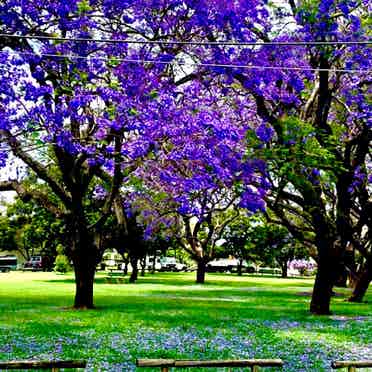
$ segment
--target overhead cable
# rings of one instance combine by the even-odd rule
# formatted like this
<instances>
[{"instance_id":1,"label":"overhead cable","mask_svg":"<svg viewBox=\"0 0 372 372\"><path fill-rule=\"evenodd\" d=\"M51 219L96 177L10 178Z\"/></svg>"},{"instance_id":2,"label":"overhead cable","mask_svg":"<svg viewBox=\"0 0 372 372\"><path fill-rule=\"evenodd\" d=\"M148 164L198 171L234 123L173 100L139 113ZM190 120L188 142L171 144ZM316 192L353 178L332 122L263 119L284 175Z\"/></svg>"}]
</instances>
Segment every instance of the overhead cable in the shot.
<instances>
[{"instance_id":1,"label":"overhead cable","mask_svg":"<svg viewBox=\"0 0 372 372\"><path fill-rule=\"evenodd\" d=\"M90 42L114 44L119 44L123 43L130 44L140 44L171 45L183 45L206 46L234 46L238 47L251 46L312 46L335 45L372 45L372 40L339 41L272 41L268 42L250 41L189 41L167 40L144 40L122 39L102 38L60 37L40 35L20 35L0 33L0 37L5 38L9 38L41 40L75 42Z\"/></svg>"},{"instance_id":2,"label":"overhead cable","mask_svg":"<svg viewBox=\"0 0 372 372\"><path fill-rule=\"evenodd\" d=\"M59 54L39 53L41 54L26 52L16 52L0 51L0 53L11 54L15 56L32 56L42 58L42 57L55 58L66 58L91 61L102 61L110 63L115 62L146 64L153 64L174 65L196 67L228 68L255 70L269 70L290 71L313 72L324 72L326 71L331 72L354 73L371 73L372 70L360 69L328 69L304 67L278 66L243 65L212 63L186 62L174 60L170 61L166 61L146 59L135 59L112 57L114 58L94 56L82 56L74 54Z\"/></svg>"}]
</instances>

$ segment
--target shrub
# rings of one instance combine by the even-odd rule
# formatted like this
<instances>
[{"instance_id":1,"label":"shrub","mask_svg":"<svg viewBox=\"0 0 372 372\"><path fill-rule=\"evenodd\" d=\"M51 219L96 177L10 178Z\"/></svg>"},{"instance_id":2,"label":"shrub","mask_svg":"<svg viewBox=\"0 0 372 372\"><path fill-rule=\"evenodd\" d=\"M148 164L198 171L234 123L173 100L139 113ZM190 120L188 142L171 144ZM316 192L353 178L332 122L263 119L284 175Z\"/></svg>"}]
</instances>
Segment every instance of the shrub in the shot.
<instances>
[{"instance_id":1,"label":"shrub","mask_svg":"<svg viewBox=\"0 0 372 372\"><path fill-rule=\"evenodd\" d=\"M68 259L65 255L61 254L58 254L55 260L55 264L54 269L56 272L65 273L71 270L71 267Z\"/></svg>"}]
</instances>

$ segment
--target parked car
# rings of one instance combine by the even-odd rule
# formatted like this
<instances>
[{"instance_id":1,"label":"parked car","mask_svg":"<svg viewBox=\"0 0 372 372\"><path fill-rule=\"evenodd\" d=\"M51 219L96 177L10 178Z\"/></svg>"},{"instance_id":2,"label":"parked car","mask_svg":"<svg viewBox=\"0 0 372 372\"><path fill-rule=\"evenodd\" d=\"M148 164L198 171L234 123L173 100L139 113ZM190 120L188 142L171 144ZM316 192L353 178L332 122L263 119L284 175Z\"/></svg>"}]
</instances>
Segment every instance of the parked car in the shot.
<instances>
[{"instance_id":1,"label":"parked car","mask_svg":"<svg viewBox=\"0 0 372 372\"><path fill-rule=\"evenodd\" d=\"M209 272L221 272L219 273L228 272L232 272L235 266L236 268L238 264L237 260L233 259L228 259L220 258L209 262L206 267L208 273Z\"/></svg>"},{"instance_id":2,"label":"parked car","mask_svg":"<svg viewBox=\"0 0 372 372\"><path fill-rule=\"evenodd\" d=\"M24 265L23 270L38 271L46 271L51 269L50 264L50 260L46 257L38 255L39 256L31 256L30 260L27 261Z\"/></svg>"},{"instance_id":3,"label":"parked car","mask_svg":"<svg viewBox=\"0 0 372 372\"><path fill-rule=\"evenodd\" d=\"M177 262L175 258L173 257L161 257L160 259L160 263L161 267L160 267L159 271L178 271L177 268Z\"/></svg>"},{"instance_id":4,"label":"parked car","mask_svg":"<svg viewBox=\"0 0 372 372\"><path fill-rule=\"evenodd\" d=\"M16 270L17 268L17 256L7 255L5 256L0 256L0 272L8 272L11 270Z\"/></svg>"},{"instance_id":5,"label":"parked car","mask_svg":"<svg viewBox=\"0 0 372 372\"><path fill-rule=\"evenodd\" d=\"M220 258L209 262L207 265L207 272L217 272L226 273L230 272L230 273L239 271L238 270L239 262L239 260L235 259ZM242 268L242 272L250 273L254 273L256 270L254 266L253 265L249 265L246 261L243 261Z\"/></svg>"},{"instance_id":6,"label":"parked car","mask_svg":"<svg viewBox=\"0 0 372 372\"><path fill-rule=\"evenodd\" d=\"M180 271L186 271L188 266L184 264L177 261L175 257L156 257L155 260L155 270L164 272L167 271L179 272ZM147 263L146 267L148 270L152 270L154 264L153 260L155 259L151 256L147 258Z\"/></svg>"}]
</instances>

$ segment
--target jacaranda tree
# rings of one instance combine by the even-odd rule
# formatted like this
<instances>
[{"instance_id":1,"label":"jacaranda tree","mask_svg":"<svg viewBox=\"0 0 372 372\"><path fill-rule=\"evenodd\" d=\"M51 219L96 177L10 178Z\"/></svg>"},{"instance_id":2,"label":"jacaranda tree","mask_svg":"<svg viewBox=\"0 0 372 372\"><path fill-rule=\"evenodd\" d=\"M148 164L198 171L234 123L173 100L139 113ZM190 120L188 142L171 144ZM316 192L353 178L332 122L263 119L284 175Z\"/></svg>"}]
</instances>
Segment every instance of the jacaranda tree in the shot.
<instances>
[{"instance_id":1,"label":"jacaranda tree","mask_svg":"<svg viewBox=\"0 0 372 372\"><path fill-rule=\"evenodd\" d=\"M177 92L183 97L172 102L167 98L166 119L160 111L165 103L158 99L159 109L158 120L168 124L155 130L150 127L154 150L152 154L134 173L141 182L138 203L147 221L147 230L150 235L152 226L173 223L178 226L177 236L179 242L197 264L197 283L204 283L207 263L215 257L216 245L228 223L238 216L238 208L245 208L250 214L265 208L264 198L267 186L265 163L258 159L244 156L245 139L251 114L248 110L236 110L236 101L223 96L218 88L205 90L202 83L195 82Z\"/></svg>"},{"instance_id":2,"label":"jacaranda tree","mask_svg":"<svg viewBox=\"0 0 372 372\"><path fill-rule=\"evenodd\" d=\"M365 258L364 274L360 276L360 288L365 291L370 280L370 253L369 234L371 223L370 180L370 152L371 132L370 109L368 105L371 49L367 44L357 44L368 41L367 1L353 2L322 0L299 2L291 1L271 12L270 24L260 23L258 27L244 25L256 35L255 39L267 44L261 47L215 45L203 53L201 61L212 64L219 60L220 65L206 71L203 65L195 76L202 74L209 85L223 86L226 95L244 96L246 103L249 99L255 115L252 119L252 135L248 136L247 155L259 151L267 162L272 178L271 192L267 201L278 217L276 221L284 224L294 236L312 241L317 250L318 269L310 309L313 313L326 314L330 312L330 301L338 265L348 243L352 242ZM241 35L234 33L236 29L232 26L223 33L224 37L242 41ZM221 34L211 28L207 38L211 41L221 39ZM290 29L281 30L280 23L291 25ZM300 222L296 225L294 215ZM268 143L262 148L262 141Z\"/></svg>"},{"instance_id":3,"label":"jacaranda tree","mask_svg":"<svg viewBox=\"0 0 372 372\"><path fill-rule=\"evenodd\" d=\"M70 241L70 250L76 276L76 292L74 306L78 308L93 308L93 283L95 268L102 254L102 232L113 207L119 197L118 192L127 176L136 166L136 162L152 150L152 139L143 135L148 126L165 126L166 122L157 121L153 103L159 97L172 96L176 73L161 63L139 63L130 61L154 60L167 63L183 50L179 45L112 43L70 41L62 38L89 38L98 37L114 39L125 38L134 35L142 40L160 40L172 36L182 41L194 37L205 38L210 27L220 31L230 22L221 12L224 8L215 2L150 1L139 2L105 1L24 1L12 0L0 5L0 29L10 37L1 37L0 69L2 78L0 86L0 111L1 165L6 165L8 152L22 161L48 187L54 198L40 190L38 185L26 185L21 178L1 183L0 190L14 190L23 198L33 198L57 216L65 220ZM239 11L243 18L236 17L236 33L247 20L252 23L266 15L263 5L253 1L230 11ZM97 178L106 183L107 194L99 212L92 214L86 208ZM14 35L33 35L34 39L14 38ZM162 110L167 111L165 98Z\"/></svg>"},{"instance_id":4,"label":"jacaranda tree","mask_svg":"<svg viewBox=\"0 0 372 372\"><path fill-rule=\"evenodd\" d=\"M146 169L151 169L157 156L159 132L180 114L184 123L190 122L190 152L181 151L182 161L191 160L199 146L195 116L206 126L204 134L217 139L220 131L214 128L208 94L229 98L217 108L223 117L231 112L233 102L236 116L246 117L245 129L250 129L248 145L237 157L239 167L260 154L273 170L272 189L279 204L282 199L291 207L295 202L310 219L318 252L318 270L310 311L321 314L328 313L332 286L334 281L332 266L349 240L358 245L363 227L370 226L370 201L367 188L370 132L370 120L367 102L368 77L360 71L350 74L344 70L369 70L370 50L364 45L344 43L357 40L366 40L365 28L366 1L325 0L289 1L281 9L259 0L224 2L210 0L76 1L10 0L0 7L0 30L9 35L35 35L33 40L14 37L1 37L0 69L2 78L0 86L0 110L1 164L5 165L8 151L20 159L50 188L56 199L51 199L36 186L25 186L20 179L2 183L0 190L15 189L21 196L33 198L64 219L68 227L76 277L75 307L92 307L94 269L101 252L100 236L114 205L123 204L118 190L145 158L153 161ZM239 179L244 169L236 169L232 183L246 191L242 193L247 206L256 203L263 195L251 179L259 167L252 166L249 179ZM98 178L105 183L107 193L100 211L92 216L85 207L92 190L91 184ZM173 196L191 195L209 180L207 167L197 181L181 183L166 191ZM210 162L212 178L225 180L225 169L231 170L234 162L229 159L225 167L218 166L225 153L221 150ZM200 100L190 112L190 105L182 105L182 96L195 86ZM336 216L333 224L324 196L330 192L336 196ZM174 160L160 166L153 174L166 175L176 170ZM284 155L287 170L268 159L271 149L276 157ZM316 182L327 170L331 176L326 189ZM285 45L241 45L243 41L278 42ZM233 134L240 122L234 119L223 121ZM116 43L68 39L78 37L84 39L117 39ZM172 154L177 142L173 139L163 153ZM311 160L322 151L327 155L322 159ZM279 209L279 219L285 221L284 209ZM301 45L287 45L300 41L309 43ZM355 212L361 217L355 227ZM297 230L286 224L292 235ZM280 27L283 23L293 25L286 29ZM130 38L135 44L121 41ZM297 155L302 143L304 150ZM220 42L233 41L239 45ZM343 44L324 44L337 41Z\"/></svg>"}]
</instances>

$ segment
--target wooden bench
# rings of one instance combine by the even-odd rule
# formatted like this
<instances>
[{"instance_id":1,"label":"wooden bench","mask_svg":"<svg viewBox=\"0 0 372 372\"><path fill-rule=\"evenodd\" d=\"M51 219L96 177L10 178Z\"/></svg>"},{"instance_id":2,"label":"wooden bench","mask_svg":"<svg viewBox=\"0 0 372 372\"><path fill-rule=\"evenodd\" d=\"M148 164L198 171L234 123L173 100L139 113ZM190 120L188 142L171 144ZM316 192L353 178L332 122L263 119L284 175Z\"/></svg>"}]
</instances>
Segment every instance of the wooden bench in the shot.
<instances>
[{"instance_id":1,"label":"wooden bench","mask_svg":"<svg viewBox=\"0 0 372 372\"><path fill-rule=\"evenodd\" d=\"M0 370L15 370L13 369L22 370L33 370L38 369L36 370L45 369L52 370L53 372L58 371L62 368L71 369L86 368L87 362L82 360L48 361L23 360L20 361L0 361Z\"/></svg>"},{"instance_id":2,"label":"wooden bench","mask_svg":"<svg viewBox=\"0 0 372 372\"><path fill-rule=\"evenodd\" d=\"M242 367L246 367L251 369L251 371L255 372L259 370L259 367L282 367L284 362L280 359L259 359L237 360L184 360L162 359L137 359L136 362L137 367L158 367L163 372L168 372L170 368L185 368L204 367L202 368L222 367L229 368L230 372L233 368Z\"/></svg>"},{"instance_id":3,"label":"wooden bench","mask_svg":"<svg viewBox=\"0 0 372 372\"><path fill-rule=\"evenodd\" d=\"M372 360L360 360L356 361L333 361L331 365L333 369L335 369L348 368L348 372L355 372L357 368L367 368L372 367Z\"/></svg>"},{"instance_id":4,"label":"wooden bench","mask_svg":"<svg viewBox=\"0 0 372 372\"><path fill-rule=\"evenodd\" d=\"M105 279L105 282L108 284L121 284L125 283L125 277L123 272L121 271L117 271L113 269L108 269L108 275Z\"/></svg>"},{"instance_id":5,"label":"wooden bench","mask_svg":"<svg viewBox=\"0 0 372 372\"><path fill-rule=\"evenodd\" d=\"M122 277L109 276L105 278L105 283L110 284L121 284L125 283L125 279L126 278Z\"/></svg>"}]
</instances>

